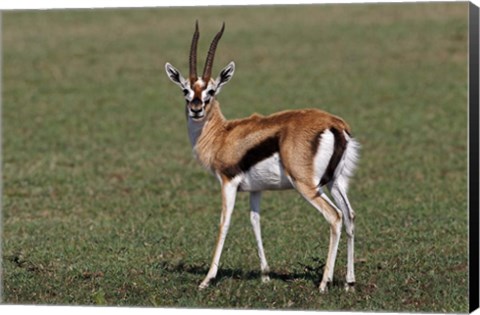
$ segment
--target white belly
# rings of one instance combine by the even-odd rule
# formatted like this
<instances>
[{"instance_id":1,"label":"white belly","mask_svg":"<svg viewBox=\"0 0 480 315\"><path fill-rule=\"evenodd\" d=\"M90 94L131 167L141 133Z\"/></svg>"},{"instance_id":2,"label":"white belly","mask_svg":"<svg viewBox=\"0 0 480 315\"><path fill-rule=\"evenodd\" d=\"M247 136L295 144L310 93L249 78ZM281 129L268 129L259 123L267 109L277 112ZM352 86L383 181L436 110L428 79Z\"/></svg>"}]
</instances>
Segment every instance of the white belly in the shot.
<instances>
[{"instance_id":1,"label":"white belly","mask_svg":"<svg viewBox=\"0 0 480 315\"><path fill-rule=\"evenodd\" d=\"M241 181L239 187L239 191L251 191L274 190L289 189L293 188L291 181L285 173L280 160L278 153L275 154L251 167L248 172L241 174Z\"/></svg>"}]
</instances>

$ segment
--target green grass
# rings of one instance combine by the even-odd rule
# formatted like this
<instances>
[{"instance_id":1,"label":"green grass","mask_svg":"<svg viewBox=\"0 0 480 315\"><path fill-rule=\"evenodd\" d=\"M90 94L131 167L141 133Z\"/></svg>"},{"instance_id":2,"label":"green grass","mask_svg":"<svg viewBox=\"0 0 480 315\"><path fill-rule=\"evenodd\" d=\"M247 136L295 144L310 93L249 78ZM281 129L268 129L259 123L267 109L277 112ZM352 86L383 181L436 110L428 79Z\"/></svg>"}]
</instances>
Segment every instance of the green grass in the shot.
<instances>
[{"instance_id":1,"label":"green grass","mask_svg":"<svg viewBox=\"0 0 480 315\"><path fill-rule=\"evenodd\" d=\"M11 12L3 13L3 119L3 197L2 274L4 303L184 307L381 311L464 312L468 311L467 190L467 3L431 3L427 4L339 5L238 7ZM335 273L335 284L326 296L317 291L328 246L328 226L323 218L294 191L265 193L262 203L264 246L272 271L272 283L261 284L253 231L249 222L247 194L239 195L216 282L202 293L196 288L208 270L218 226L221 202L218 183L193 160L186 132L182 94L164 75L164 62L170 62L187 74L188 52L195 19L200 21L199 70L211 39L224 20L227 28L218 48L214 73L234 59L237 66L235 76L218 97L226 118L239 118L255 112L267 114L286 109L318 107L347 119L362 146L361 160L349 194L357 214L356 261L357 291L353 295L343 292L347 247L342 237Z\"/></svg>"}]
</instances>

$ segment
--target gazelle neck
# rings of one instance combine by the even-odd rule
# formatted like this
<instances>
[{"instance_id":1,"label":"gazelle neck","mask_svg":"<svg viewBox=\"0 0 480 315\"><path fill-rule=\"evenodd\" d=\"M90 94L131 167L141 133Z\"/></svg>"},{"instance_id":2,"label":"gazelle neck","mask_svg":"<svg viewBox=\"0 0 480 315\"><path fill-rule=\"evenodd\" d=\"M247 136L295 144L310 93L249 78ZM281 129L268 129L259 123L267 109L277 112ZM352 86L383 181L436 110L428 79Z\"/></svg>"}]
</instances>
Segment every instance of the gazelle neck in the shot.
<instances>
[{"instance_id":1,"label":"gazelle neck","mask_svg":"<svg viewBox=\"0 0 480 315\"><path fill-rule=\"evenodd\" d=\"M190 142L193 148L195 147L199 137L202 131L205 121L199 121L201 122L194 121L191 117L187 116L187 120L188 134Z\"/></svg>"},{"instance_id":2,"label":"gazelle neck","mask_svg":"<svg viewBox=\"0 0 480 315\"><path fill-rule=\"evenodd\" d=\"M215 130L217 126L221 126L225 120L225 118L221 112L219 103L213 98L208 106L210 107L207 111L205 119L201 121L194 121L187 113L187 125L189 138L193 149L196 147L198 140L202 134L205 129L211 130Z\"/></svg>"}]
</instances>

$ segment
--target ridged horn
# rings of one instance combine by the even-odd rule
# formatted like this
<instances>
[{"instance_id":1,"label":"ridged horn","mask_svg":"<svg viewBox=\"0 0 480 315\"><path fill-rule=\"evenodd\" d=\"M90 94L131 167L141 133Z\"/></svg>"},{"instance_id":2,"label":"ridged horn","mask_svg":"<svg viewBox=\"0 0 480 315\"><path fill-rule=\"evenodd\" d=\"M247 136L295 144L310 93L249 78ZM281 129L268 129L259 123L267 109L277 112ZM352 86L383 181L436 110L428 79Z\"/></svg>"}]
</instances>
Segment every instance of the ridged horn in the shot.
<instances>
[{"instance_id":1,"label":"ridged horn","mask_svg":"<svg viewBox=\"0 0 480 315\"><path fill-rule=\"evenodd\" d=\"M209 49L204 69L203 73L202 78L204 82L208 83L211 77L211 74L214 58L217 45L223 33L225 26L225 25L224 21L221 30L217 33L212 42Z\"/></svg>"},{"instance_id":2,"label":"ridged horn","mask_svg":"<svg viewBox=\"0 0 480 315\"><path fill-rule=\"evenodd\" d=\"M196 68L197 60L197 46L199 38L198 20L196 21L195 30L192 40L190 54L189 58L190 72L189 76L190 78L191 84L192 84L198 79L197 74L197 66Z\"/></svg>"}]
</instances>

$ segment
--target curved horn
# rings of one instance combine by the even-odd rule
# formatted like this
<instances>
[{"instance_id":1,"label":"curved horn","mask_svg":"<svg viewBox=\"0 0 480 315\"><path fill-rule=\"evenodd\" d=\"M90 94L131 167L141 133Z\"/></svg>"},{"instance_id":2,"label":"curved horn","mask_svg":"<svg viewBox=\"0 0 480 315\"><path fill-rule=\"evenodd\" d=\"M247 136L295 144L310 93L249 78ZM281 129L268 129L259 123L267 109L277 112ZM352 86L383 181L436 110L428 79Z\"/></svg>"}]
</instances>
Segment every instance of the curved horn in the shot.
<instances>
[{"instance_id":1,"label":"curved horn","mask_svg":"<svg viewBox=\"0 0 480 315\"><path fill-rule=\"evenodd\" d=\"M225 25L224 21L221 30L217 33L212 42L209 49L204 69L202 77L203 79L207 84L211 77L211 74L213 63L214 58L217 45L223 33L225 26Z\"/></svg>"},{"instance_id":2,"label":"curved horn","mask_svg":"<svg viewBox=\"0 0 480 315\"><path fill-rule=\"evenodd\" d=\"M189 58L190 72L189 76L192 84L198 79L197 74L196 68L197 58L197 45L199 37L198 23L198 19L196 22L195 29L192 40L190 54Z\"/></svg>"}]
</instances>

